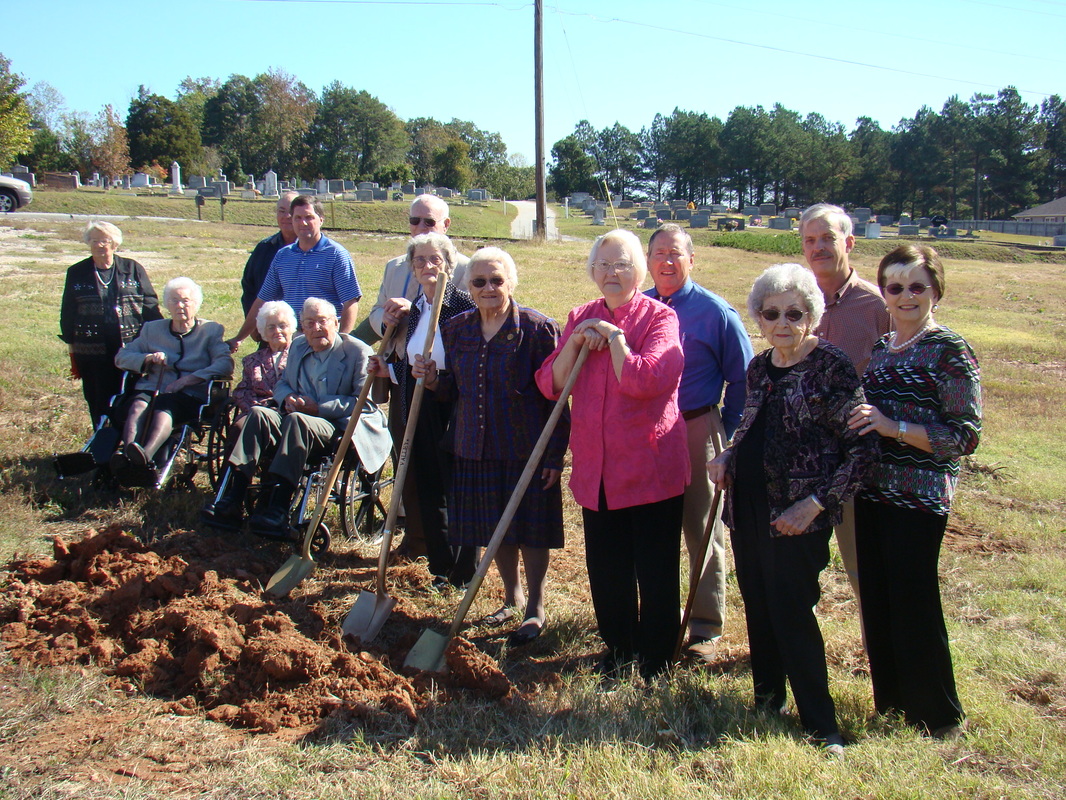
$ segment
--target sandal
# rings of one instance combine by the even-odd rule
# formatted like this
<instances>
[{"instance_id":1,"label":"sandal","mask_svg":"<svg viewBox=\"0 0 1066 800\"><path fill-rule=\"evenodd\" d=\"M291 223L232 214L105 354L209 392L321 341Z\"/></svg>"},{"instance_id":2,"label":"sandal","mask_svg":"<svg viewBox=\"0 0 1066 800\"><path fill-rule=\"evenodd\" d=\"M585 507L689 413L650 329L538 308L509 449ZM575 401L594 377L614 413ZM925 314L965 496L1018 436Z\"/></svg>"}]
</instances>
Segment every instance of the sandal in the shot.
<instances>
[{"instance_id":1,"label":"sandal","mask_svg":"<svg viewBox=\"0 0 1066 800\"><path fill-rule=\"evenodd\" d=\"M481 625L496 627L504 624L509 621L515 616L516 612L514 607L505 605L491 614L487 615L480 620Z\"/></svg>"}]
</instances>

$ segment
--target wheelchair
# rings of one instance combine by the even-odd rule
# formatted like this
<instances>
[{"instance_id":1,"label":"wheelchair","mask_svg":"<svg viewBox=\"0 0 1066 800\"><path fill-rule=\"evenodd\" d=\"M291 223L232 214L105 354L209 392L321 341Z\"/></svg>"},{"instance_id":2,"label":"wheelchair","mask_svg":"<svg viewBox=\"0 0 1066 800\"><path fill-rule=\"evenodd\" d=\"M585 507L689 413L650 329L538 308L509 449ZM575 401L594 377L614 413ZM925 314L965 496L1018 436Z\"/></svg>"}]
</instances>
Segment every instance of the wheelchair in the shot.
<instances>
[{"instance_id":1,"label":"wheelchair","mask_svg":"<svg viewBox=\"0 0 1066 800\"><path fill-rule=\"evenodd\" d=\"M209 433L221 408L229 402L230 380L214 379L208 382L207 400L199 407L196 419L176 427L168 439L158 450L150 465L143 467L131 466L108 476L108 463L119 442L127 404L139 375L127 372L123 376L119 392L111 398L109 413L101 419L86 445L77 453L53 454L53 465L58 478L62 480L96 470L98 480L129 488L191 488L196 474L205 466L213 486L220 471L221 459L209 446Z\"/></svg>"},{"instance_id":2,"label":"wheelchair","mask_svg":"<svg viewBox=\"0 0 1066 800\"><path fill-rule=\"evenodd\" d=\"M256 535L300 545L315 510L324 502L336 505L341 529L346 538L376 545L381 541L393 478L388 463L374 473L364 469L353 446L348 447L337 479L331 487L325 485L334 464L334 459L342 434L338 431L332 438L325 454L311 459L305 468L289 509L286 530L277 535L251 530ZM243 412L231 398L220 407L207 434L206 459L216 502L221 499L227 488L229 474L226 463L236 432L235 425ZM250 517L260 498L271 487L264 485L263 475L270 458L263 457L244 498L245 521ZM332 539L329 529L323 521L311 538L311 551L316 556L328 552Z\"/></svg>"}]
</instances>

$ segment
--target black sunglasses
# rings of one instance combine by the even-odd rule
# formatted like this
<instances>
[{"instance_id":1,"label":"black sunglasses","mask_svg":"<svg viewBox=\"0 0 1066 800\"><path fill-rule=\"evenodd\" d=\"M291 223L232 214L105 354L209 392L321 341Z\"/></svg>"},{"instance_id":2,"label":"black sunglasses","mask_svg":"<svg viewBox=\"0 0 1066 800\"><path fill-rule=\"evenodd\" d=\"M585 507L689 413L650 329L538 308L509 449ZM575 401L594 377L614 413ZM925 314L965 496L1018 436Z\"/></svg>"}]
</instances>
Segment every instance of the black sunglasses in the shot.
<instances>
[{"instance_id":1,"label":"black sunglasses","mask_svg":"<svg viewBox=\"0 0 1066 800\"><path fill-rule=\"evenodd\" d=\"M791 322L797 322L801 320L807 312L797 309L789 309L784 312L785 319ZM778 320L782 312L776 309L764 309L759 312L762 318L771 322Z\"/></svg>"},{"instance_id":2,"label":"black sunglasses","mask_svg":"<svg viewBox=\"0 0 1066 800\"><path fill-rule=\"evenodd\" d=\"M477 278L471 279L470 283L473 288L484 288L489 282L495 287L500 287L504 285L505 279L499 276L494 276L488 279L479 277Z\"/></svg>"},{"instance_id":3,"label":"black sunglasses","mask_svg":"<svg viewBox=\"0 0 1066 800\"><path fill-rule=\"evenodd\" d=\"M928 285L917 282L914 282L905 287L902 284L896 283L889 284L885 286L885 292L893 296L901 294L905 288L913 295L922 295L927 289L932 288Z\"/></svg>"},{"instance_id":4,"label":"black sunglasses","mask_svg":"<svg viewBox=\"0 0 1066 800\"><path fill-rule=\"evenodd\" d=\"M432 218L412 216L413 217L409 217L409 222L411 226L417 226L423 223L428 227L434 227L437 225L437 221Z\"/></svg>"}]
</instances>

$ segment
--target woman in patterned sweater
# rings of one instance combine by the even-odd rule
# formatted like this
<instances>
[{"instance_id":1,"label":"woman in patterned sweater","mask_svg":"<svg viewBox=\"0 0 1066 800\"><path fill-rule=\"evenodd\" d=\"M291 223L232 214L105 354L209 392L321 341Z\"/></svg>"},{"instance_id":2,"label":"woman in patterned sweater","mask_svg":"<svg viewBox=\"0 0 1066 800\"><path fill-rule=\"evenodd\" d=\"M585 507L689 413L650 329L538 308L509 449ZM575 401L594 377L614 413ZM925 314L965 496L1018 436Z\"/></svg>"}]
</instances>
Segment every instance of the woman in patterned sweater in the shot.
<instances>
[{"instance_id":1,"label":"woman in patterned sweater","mask_svg":"<svg viewBox=\"0 0 1066 800\"><path fill-rule=\"evenodd\" d=\"M933 248L906 244L885 255L878 268L878 281L896 330L876 344L863 379L868 404L859 405L848 424L863 435L875 433L881 437L881 457L855 503L859 576L863 597L863 620L876 708L879 713L901 713L906 721L941 739L961 736L964 714L957 694L939 590L938 564L940 548L958 478L961 458L977 449L981 428L980 370L972 350L960 335L936 323L933 317L944 291L944 270Z\"/></svg>"}]
</instances>

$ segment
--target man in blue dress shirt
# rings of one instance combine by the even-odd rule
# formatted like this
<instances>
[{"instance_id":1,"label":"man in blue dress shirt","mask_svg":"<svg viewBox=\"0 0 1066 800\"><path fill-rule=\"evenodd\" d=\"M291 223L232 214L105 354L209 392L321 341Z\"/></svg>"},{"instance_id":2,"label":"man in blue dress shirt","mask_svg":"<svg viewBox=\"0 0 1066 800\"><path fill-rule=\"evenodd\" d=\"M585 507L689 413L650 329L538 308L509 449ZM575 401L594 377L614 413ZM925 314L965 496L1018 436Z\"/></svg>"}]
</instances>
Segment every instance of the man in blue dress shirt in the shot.
<instances>
[{"instance_id":1,"label":"man in blue dress shirt","mask_svg":"<svg viewBox=\"0 0 1066 800\"><path fill-rule=\"evenodd\" d=\"M648 249L649 270L656 287L646 293L672 307L678 317L685 361L677 399L687 426L692 478L684 497L683 529L690 558L691 579L699 582L689 622L688 654L707 662L713 661L716 642L724 626L726 570L725 533L721 518L721 505L713 522L713 535L703 564L694 563L709 521L713 488L707 476L706 463L724 448L740 420L744 403L746 368L754 352L739 315L724 299L695 283L690 276L695 259L691 236L677 224L665 224L652 235Z\"/></svg>"}]
</instances>

